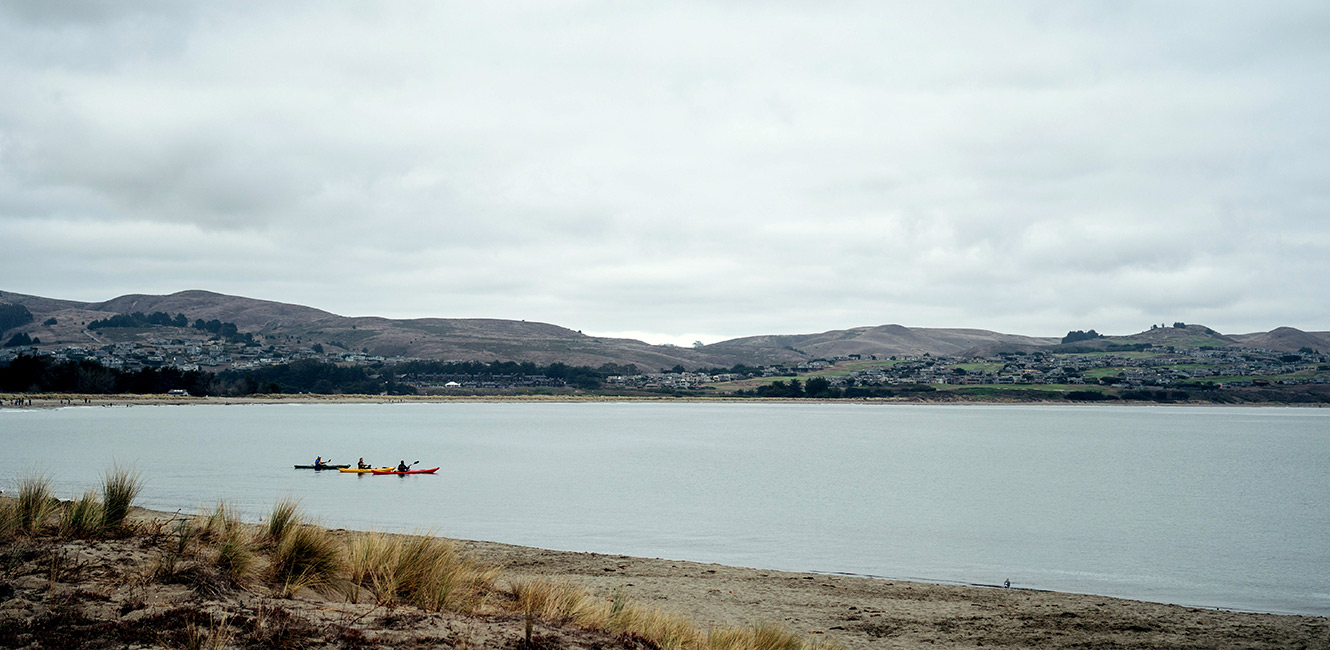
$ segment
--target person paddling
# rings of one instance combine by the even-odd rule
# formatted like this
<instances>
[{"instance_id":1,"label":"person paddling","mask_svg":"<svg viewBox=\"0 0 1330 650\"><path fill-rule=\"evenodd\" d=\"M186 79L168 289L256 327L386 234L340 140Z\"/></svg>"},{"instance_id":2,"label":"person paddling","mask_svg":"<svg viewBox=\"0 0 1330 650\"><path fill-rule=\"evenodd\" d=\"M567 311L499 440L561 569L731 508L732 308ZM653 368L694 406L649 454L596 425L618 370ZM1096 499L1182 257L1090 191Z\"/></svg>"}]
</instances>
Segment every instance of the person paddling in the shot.
<instances>
[{"instance_id":1,"label":"person paddling","mask_svg":"<svg viewBox=\"0 0 1330 650\"><path fill-rule=\"evenodd\" d=\"M321 456L318 456L314 462L314 466L316 469L321 468L324 464L322 460Z\"/></svg>"},{"instance_id":2,"label":"person paddling","mask_svg":"<svg viewBox=\"0 0 1330 650\"><path fill-rule=\"evenodd\" d=\"M362 457L358 460L357 469L368 469L370 466L366 464Z\"/></svg>"},{"instance_id":3,"label":"person paddling","mask_svg":"<svg viewBox=\"0 0 1330 650\"><path fill-rule=\"evenodd\" d=\"M403 458L399 463L397 470L400 473L405 473L409 471L410 466L407 465Z\"/></svg>"}]
</instances>

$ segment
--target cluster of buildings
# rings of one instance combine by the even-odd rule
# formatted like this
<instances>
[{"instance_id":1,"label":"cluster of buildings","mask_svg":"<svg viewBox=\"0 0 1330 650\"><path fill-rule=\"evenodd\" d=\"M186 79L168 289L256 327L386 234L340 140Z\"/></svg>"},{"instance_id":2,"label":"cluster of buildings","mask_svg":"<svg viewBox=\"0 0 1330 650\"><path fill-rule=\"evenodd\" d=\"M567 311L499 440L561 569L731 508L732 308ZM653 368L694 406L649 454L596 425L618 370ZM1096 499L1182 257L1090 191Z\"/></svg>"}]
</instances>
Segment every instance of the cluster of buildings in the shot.
<instances>
[{"instance_id":1,"label":"cluster of buildings","mask_svg":"<svg viewBox=\"0 0 1330 650\"><path fill-rule=\"evenodd\" d=\"M403 362L409 359L386 357L340 351L324 352L313 347L293 347L277 345L258 346L204 338L152 338L144 341L111 343L104 345L27 346L0 349L0 364L22 355L45 357L57 363L89 360L115 370L132 372L147 368L175 368L183 372L196 371L218 372L226 370L240 371L310 359L331 363L369 364Z\"/></svg>"},{"instance_id":2,"label":"cluster of buildings","mask_svg":"<svg viewBox=\"0 0 1330 650\"><path fill-rule=\"evenodd\" d=\"M1246 386L1264 384L1330 383L1330 368L1323 368L1330 360L1324 355L1312 352L1299 354L1259 349L1183 349L1131 354L1055 354L1047 351L982 358L954 358L925 355L879 359L870 356L869 361L882 361L842 373L823 374L832 386L885 386L913 384L980 385L1110 384L1126 388L1173 385L1189 381L1211 381L1220 386ZM863 360L857 356L807 362L794 367L768 367L749 375L665 372L608 377L608 386L638 389L690 389L758 376L775 377L817 373L837 363ZM1314 373L1319 367L1328 372Z\"/></svg>"},{"instance_id":3,"label":"cluster of buildings","mask_svg":"<svg viewBox=\"0 0 1330 650\"><path fill-rule=\"evenodd\" d=\"M797 365L765 367L753 373L662 372L611 376L604 381L607 388L642 390L688 390L755 377L784 377L813 374L823 376L834 386L889 386L903 384L1003 385L1008 384L1109 384L1126 388L1174 385L1185 382L1209 381L1219 386L1242 386L1267 383L1330 383L1330 358L1310 350L1294 353L1257 349L1208 348L1181 348L1122 353L1057 354L1041 351L976 358L935 357L928 355L881 358L856 355L808 361ZM27 346L0 349L0 364L23 354L48 357L55 362L90 360L119 371L170 367L185 371L239 371L306 360L355 365L395 364L415 360L403 357L385 357L341 350L325 351L323 346L259 345L233 342L218 338L187 337L111 343L103 345ZM405 376L402 382L420 389L496 389L564 386L563 380L542 375L518 374L421 374ZM822 372L842 361L842 366L847 372Z\"/></svg>"}]
</instances>

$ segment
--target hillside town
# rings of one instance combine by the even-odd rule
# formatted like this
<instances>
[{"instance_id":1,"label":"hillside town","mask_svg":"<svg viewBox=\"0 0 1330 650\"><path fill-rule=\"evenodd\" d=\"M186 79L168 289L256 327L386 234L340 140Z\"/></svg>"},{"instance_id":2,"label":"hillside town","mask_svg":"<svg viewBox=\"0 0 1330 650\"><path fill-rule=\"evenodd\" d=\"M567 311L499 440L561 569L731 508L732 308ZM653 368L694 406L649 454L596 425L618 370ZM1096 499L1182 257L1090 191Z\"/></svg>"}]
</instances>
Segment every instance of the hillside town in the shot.
<instances>
[{"instance_id":1,"label":"hillside town","mask_svg":"<svg viewBox=\"0 0 1330 650\"><path fill-rule=\"evenodd\" d=\"M832 386L965 385L1109 385L1126 388L1205 383L1216 388L1276 384L1330 383L1327 356L1311 350L1294 353L1258 349L1168 348L1135 352L1074 354L1045 351L1001 354L989 357L894 356L886 357L854 355L809 361L791 366L769 366L737 372L677 368L637 374L612 374L605 379L605 388L678 391L694 390L748 379L798 377L824 377ZM157 338L98 346L66 345L57 347L21 346L0 349L0 363L6 363L21 355L44 356L55 362L93 361L107 368L126 371L168 367L183 371L242 371L306 360L349 366L382 367L422 360L405 357L388 357L311 345L234 343L215 337ZM562 386L563 382L541 374L453 374L405 376L405 383L420 389L497 389Z\"/></svg>"}]
</instances>

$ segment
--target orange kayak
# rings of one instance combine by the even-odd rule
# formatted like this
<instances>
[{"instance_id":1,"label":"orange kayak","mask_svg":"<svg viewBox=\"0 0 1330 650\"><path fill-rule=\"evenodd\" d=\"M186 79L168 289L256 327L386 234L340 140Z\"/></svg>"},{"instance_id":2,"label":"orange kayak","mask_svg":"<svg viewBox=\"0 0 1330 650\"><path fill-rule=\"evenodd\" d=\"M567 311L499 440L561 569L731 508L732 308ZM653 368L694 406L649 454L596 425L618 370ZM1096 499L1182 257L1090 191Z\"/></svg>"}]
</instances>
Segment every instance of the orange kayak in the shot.
<instances>
[{"instance_id":1,"label":"orange kayak","mask_svg":"<svg viewBox=\"0 0 1330 650\"><path fill-rule=\"evenodd\" d=\"M394 475L417 474L433 474L440 468L435 466L435 468L416 470L409 470L405 472L398 472L395 468L381 469L376 469L372 470L372 475Z\"/></svg>"}]
</instances>

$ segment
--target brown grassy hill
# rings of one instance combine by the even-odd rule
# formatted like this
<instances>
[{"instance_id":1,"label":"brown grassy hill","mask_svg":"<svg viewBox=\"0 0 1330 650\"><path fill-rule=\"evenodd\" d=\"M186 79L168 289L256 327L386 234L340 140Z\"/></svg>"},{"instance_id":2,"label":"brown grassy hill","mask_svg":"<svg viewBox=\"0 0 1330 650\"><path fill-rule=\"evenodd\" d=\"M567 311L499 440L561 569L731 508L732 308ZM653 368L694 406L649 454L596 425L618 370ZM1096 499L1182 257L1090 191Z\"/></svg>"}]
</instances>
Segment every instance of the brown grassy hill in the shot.
<instances>
[{"instance_id":1,"label":"brown grassy hill","mask_svg":"<svg viewBox=\"0 0 1330 650\"><path fill-rule=\"evenodd\" d=\"M161 311L170 314L184 313L189 319L218 320L235 323L241 331L263 333L280 330L281 328L329 318L342 318L328 312L304 306L233 296L198 290L189 290L166 295L151 295L131 294L100 303L89 304L86 308L102 312L126 314L136 312L149 313Z\"/></svg>"},{"instance_id":2,"label":"brown grassy hill","mask_svg":"<svg viewBox=\"0 0 1330 650\"><path fill-rule=\"evenodd\" d=\"M1061 350L1107 350L1116 346L1146 344L1157 346L1172 346L1180 348L1212 347L1216 348L1231 347L1240 347L1239 343L1233 338L1202 325L1190 324L1183 327L1159 327L1129 335L1119 336L1107 336L1102 338L1078 341L1060 345Z\"/></svg>"},{"instance_id":3,"label":"brown grassy hill","mask_svg":"<svg viewBox=\"0 0 1330 650\"><path fill-rule=\"evenodd\" d=\"M184 314L191 322L198 319L235 323L241 331L260 335L266 343L298 347L322 344L327 349L440 360L561 362L573 365L634 364L644 373L680 365L688 369L789 363L853 355L872 356L915 355L954 356L1016 350L1055 349L1060 339L1006 334L976 329L940 328L912 328L896 325L861 327L810 334L747 336L697 348L647 344L637 340L590 336L549 323L491 319L345 317L310 307L196 290L164 295L128 295L93 304L0 291L0 301L24 305L34 314L33 322L1 333L6 339L19 331L40 338L44 345L103 345L113 341L178 336L198 336L198 331L169 328L87 331L90 321L132 312ZM1306 347L1330 351L1330 333L1310 333L1284 327L1265 333L1226 336L1198 324L1180 328L1158 328L1136 334L1077 343L1078 348L1101 349L1114 344L1145 343L1182 346L1244 346L1293 351Z\"/></svg>"},{"instance_id":4,"label":"brown grassy hill","mask_svg":"<svg viewBox=\"0 0 1330 650\"><path fill-rule=\"evenodd\" d=\"M1304 348L1308 348L1322 352L1330 352L1330 332L1306 332L1292 327L1280 327L1269 332L1234 335L1233 339L1245 347L1291 352L1296 352Z\"/></svg>"},{"instance_id":5,"label":"brown grassy hill","mask_svg":"<svg viewBox=\"0 0 1330 650\"><path fill-rule=\"evenodd\" d=\"M580 332L546 323L492 319L390 319L374 317L346 317L309 307L196 290L164 295L128 295L97 303L58 300L8 292L0 293L0 300L26 306L34 314L34 322L0 335L10 336L20 331L39 338L46 345L102 345L109 342L165 336L198 335L196 331L171 328L86 330L88 323L117 314L162 312L185 315L191 322L198 319L236 323L240 331L260 335L269 343L304 346L318 343L330 348L387 356L480 361L509 360L599 366L608 363L636 365L645 372L682 365L687 368L728 367L737 363L768 362L768 356L653 345L636 340L586 336ZM54 317L56 325L42 324Z\"/></svg>"},{"instance_id":6,"label":"brown grassy hill","mask_svg":"<svg viewBox=\"0 0 1330 650\"><path fill-rule=\"evenodd\" d=\"M983 346L1003 345L1018 346L1046 346L1056 344L1058 339L1004 334L984 330L939 328L909 328L899 325L885 325L874 327L863 327L801 335L777 335L746 337L715 344L709 348L756 350L787 350L805 359L825 358L857 354L865 356L920 355L926 353L934 355L958 355Z\"/></svg>"}]
</instances>

